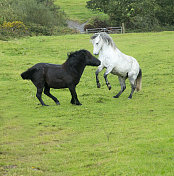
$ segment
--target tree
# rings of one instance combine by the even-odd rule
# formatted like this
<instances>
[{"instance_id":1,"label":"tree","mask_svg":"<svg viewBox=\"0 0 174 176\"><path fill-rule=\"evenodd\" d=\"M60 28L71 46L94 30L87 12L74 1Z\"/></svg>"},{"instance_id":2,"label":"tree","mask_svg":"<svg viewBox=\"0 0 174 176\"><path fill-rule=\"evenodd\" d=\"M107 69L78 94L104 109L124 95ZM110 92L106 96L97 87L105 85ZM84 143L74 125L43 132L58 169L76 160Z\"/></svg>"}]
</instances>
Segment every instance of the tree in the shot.
<instances>
[{"instance_id":1,"label":"tree","mask_svg":"<svg viewBox=\"0 0 174 176\"><path fill-rule=\"evenodd\" d=\"M89 8L93 10L96 10L101 11L109 15L112 24L117 25L121 25L121 23L125 23L126 27L132 29L140 29L151 30L156 26L160 24L173 24L174 20L173 18L174 14L174 3L172 6L171 4L171 0L118 0L92 0L87 2L87 8Z\"/></svg>"},{"instance_id":2,"label":"tree","mask_svg":"<svg viewBox=\"0 0 174 176\"><path fill-rule=\"evenodd\" d=\"M174 25L174 1L172 0L173 1L169 0L156 0L156 3L157 5L155 9L155 13L157 18L158 18L162 25L166 25L166 24L170 25Z\"/></svg>"}]
</instances>

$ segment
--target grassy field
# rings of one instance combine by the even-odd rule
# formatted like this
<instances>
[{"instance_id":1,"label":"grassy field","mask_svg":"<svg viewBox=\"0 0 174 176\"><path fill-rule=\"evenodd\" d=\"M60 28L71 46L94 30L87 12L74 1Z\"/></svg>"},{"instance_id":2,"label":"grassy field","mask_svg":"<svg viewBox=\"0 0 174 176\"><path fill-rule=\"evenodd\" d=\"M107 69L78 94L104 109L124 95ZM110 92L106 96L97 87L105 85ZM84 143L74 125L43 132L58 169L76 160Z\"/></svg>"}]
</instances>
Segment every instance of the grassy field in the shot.
<instances>
[{"instance_id":1,"label":"grassy field","mask_svg":"<svg viewBox=\"0 0 174 176\"><path fill-rule=\"evenodd\" d=\"M86 1L88 0L74 0L76 1L68 0L55 0L55 4L59 5L65 12L70 19L77 21L82 22L82 23L87 21L88 20L93 16L100 15L98 14L102 15L102 13L96 12L93 11L86 8L85 5L86 7Z\"/></svg>"},{"instance_id":2,"label":"grassy field","mask_svg":"<svg viewBox=\"0 0 174 176\"><path fill-rule=\"evenodd\" d=\"M77 88L77 93L82 106L75 106L70 104L71 97L68 89L56 90L50 90L59 100L62 105L58 106L50 99L43 94L43 101L51 106L46 107L42 107L35 96L36 90L33 84L29 81L21 79L20 74L35 63L41 62L45 62L61 64L65 61L67 52L73 51L84 48L92 52L92 45L89 41L90 35L68 35L52 37L34 37L8 41L0 41L0 135L0 175L13 176L19 176L23 175L28 176L100 176L104 175L111 176L172 176L174 172L174 60L174 32L163 32L159 33L124 34L116 35L111 36L121 51L136 58L140 64L143 74L143 86L141 92L135 93L132 100L128 100L128 96L130 92L130 86L127 80L127 88L119 99L112 98L120 89L119 83L117 77L109 74L108 78L113 88L109 91L106 87L103 76L104 71L100 74L101 88L97 90L95 80L95 67L87 67Z\"/></svg>"}]
</instances>

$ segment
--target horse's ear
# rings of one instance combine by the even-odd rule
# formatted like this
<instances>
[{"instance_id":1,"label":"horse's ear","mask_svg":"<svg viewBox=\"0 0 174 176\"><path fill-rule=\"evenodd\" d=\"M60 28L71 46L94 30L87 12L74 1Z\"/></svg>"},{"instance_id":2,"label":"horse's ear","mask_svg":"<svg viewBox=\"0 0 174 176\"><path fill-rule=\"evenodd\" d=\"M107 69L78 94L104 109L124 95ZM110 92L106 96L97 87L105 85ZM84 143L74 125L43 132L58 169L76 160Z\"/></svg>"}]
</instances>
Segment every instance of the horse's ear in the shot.
<instances>
[{"instance_id":1,"label":"horse's ear","mask_svg":"<svg viewBox=\"0 0 174 176\"><path fill-rule=\"evenodd\" d=\"M70 56L70 52L68 52L67 54L68 58Z\"/></svg>"},{"instance_id":2,"label":"horse's ear","mask_svg":"<svg viewBox=\"0 0 174 176\"><path fill-rule=\"evenodd\" d=\"M69 57L75 53L73 52L68 52L67 55Z\"/></svg>"},{"instance_id":3,"label":"horse's ear","mask_svg":"<svg viewBox=\"0 0 174 176\"><path fill-rule=\"evenodd\" d=\"M99 34L100 33L95 33L92 37L91 35L91 39L94 40Z\"/></svg>"}]
</instances>

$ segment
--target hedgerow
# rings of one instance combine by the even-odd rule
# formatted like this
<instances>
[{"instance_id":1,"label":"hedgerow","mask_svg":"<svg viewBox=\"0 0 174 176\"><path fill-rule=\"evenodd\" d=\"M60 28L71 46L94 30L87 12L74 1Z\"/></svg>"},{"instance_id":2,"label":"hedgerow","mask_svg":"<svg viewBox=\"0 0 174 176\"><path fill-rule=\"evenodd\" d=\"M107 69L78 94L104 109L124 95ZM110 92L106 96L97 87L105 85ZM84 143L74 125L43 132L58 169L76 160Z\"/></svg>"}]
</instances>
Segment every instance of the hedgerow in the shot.
<instances>
[{"instance_id":1,"label":"hedgerow","mask_svg":"<svg viewBox=\"0 0 174 176\"><path fill-rule=\"evenodd\" d=\"M0 12L0 37L2 38L1 36L11 37L15 37L29 35L52 35L60 32L60 29L62 29L66 27L66 17L65 13L61 10L59 6L54 5L54 0L29 0L31 1L25 0L1 0L0 4L0 8L2 9Z\"/></svg>"}]
</instances>

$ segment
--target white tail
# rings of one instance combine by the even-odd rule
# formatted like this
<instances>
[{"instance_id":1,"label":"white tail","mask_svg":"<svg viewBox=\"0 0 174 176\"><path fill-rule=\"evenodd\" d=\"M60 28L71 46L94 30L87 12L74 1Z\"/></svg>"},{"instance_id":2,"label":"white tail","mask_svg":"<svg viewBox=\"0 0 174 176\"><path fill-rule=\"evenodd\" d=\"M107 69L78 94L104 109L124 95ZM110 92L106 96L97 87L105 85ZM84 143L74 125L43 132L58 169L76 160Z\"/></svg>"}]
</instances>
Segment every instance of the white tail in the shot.
<instances>
[{"instance_id":1,"label":"white tail","mask_svg":"<svg viewBox=\"0 0 174 176\"><path fill-rule=\"evenodd\" d=\"M137 92L141 90L142 84L142 72L140 68L139 73L136 80L136 90Z\"/></svg>"}]
</instances>

